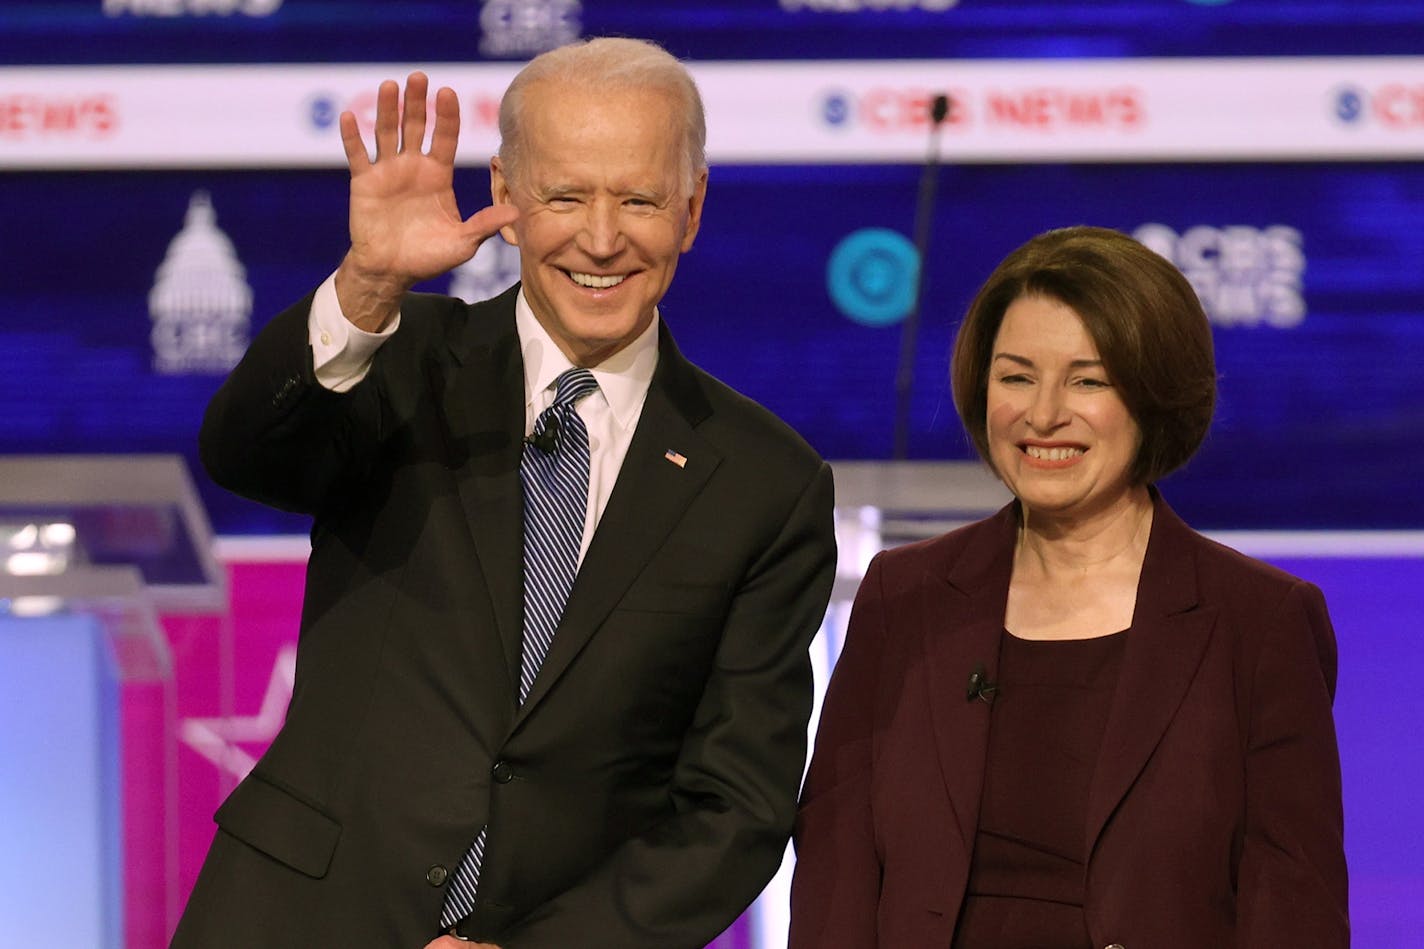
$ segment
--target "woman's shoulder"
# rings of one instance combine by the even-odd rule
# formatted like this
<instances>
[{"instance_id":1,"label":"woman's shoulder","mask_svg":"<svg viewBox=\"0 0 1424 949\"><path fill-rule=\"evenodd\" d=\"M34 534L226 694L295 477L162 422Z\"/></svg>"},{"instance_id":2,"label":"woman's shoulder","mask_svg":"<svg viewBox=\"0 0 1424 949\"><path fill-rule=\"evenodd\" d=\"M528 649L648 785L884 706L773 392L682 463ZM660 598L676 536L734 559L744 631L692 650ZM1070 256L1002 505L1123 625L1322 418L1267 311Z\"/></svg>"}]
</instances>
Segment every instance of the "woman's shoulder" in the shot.
<instances>
[{"instance_id":1,"label":"woman's shoulder","mask_svg":"<svg viewBox=\"0 0 1424 949\"><path fill-rule=\"evenodd\" d=\"M1245 553L1223 541L1190 528L1168 509L1169 530L1173 536L1172 543L1190 546L1195 563L1198 588L1204 600L1225 604L1259 607L1275 605L1289 593L1302 586L1310 587L1309 582L1280 567Z\"/></svg>"},{"instance_id":2,"label":"woman's shoulder","mask_svg":"<svg viewBox=\"0 0 1424 949\"><path fill-rule=\"evenodd\" d=\"M1222 540L1198 533L1201 549L1199 557L1210 571L1238 580L1269 586L1285 588L1303 582L1299 577L1273 564L1242 552Z\"/></svg>"}]
</instances>

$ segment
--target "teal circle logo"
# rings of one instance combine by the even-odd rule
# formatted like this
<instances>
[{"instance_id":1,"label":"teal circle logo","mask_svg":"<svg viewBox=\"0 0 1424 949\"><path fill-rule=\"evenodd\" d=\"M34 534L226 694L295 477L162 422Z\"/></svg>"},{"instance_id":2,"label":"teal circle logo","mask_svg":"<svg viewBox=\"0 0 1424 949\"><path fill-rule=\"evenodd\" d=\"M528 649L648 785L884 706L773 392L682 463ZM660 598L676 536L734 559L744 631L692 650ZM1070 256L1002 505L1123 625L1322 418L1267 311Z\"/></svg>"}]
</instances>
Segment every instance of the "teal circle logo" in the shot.
<instances>
[{"instance_id":1,"label":"teal circle logo","mask_svg":"<svg viewBox=\"0 0 1424 949\"><path fill-rule=\"evenodd\" d=\"M867 228L853 232L840 241L830 255L827 267L827 288L833 303L849 319L867 326L886 326L902 320L912 308L919 267L918 255L912 243L899 232L883 228Z\"/></svg>"}]
</instances>

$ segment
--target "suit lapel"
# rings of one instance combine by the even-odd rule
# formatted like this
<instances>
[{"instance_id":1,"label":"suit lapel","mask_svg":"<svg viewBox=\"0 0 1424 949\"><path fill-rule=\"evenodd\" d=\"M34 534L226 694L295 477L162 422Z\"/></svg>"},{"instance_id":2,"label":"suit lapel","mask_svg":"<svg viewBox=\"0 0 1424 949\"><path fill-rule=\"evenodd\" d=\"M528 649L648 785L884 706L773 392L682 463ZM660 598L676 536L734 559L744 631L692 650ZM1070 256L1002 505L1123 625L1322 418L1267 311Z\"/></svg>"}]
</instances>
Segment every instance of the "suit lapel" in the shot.
<instances>
[{"instance_id":1,"label":"suit lapel","mask_svg":"<svg viewBox=\"0 0 1424 949\"><path fill-rule=\"evenodd\" d=\"M990 682L996 680L1017 520L1016 506L1011 504L990 520L947 570L929 578L922 588L922 636L930 693L931 716L941 772L963 837L966 855L971 851L977 827L990 720L990 705L981 699L967 697L968 677L981 663Z\"/></svg>"},{"instance_id":2,"label":"suit lapel","mask_svg":"<svg viewBox=\"0 0 1424 949\"><path fill-rule=\"evenodd\" d=\"M492 604L513 703L513 683L518 681L522 630L522 496L519 467L524 417L523 366L514 322L516 286L472 315L450 347L453 364L441 382L440 398L452 466L456 468L456 482Z\"/></svg>"},{"instance_id":3,"label":"suit lapel","mask_svg":"<svg viewBox=\"0 0 1424 949\"><path fill-rule=\"evenodd\" d=\"M721 461L721 455L694 430L711 411L691 366L679 353L665 325L660 327L659 362L635 432L613 490L581 566L547 656L517 717L516 726L535 708L569 666L670 533ZM676 464L665 457L670 450L684 456L684 464Z\"/></svg>"},{"instance_id":4,"label":"suit lapel","mask_svg":"<svg viewBox=\"0 0 1424 949\"><path fill-rule=\"evenodd\" d=\"M1143 567L1132 631L1126 639L1124 657L1088 799L1087 832L1089 854L1111 813L1129 789L1169 725L1199 667L1216 618L1216 611L1198 606L1194 551L1196 536L1155 493L1154 523ZM988 703L966 699L967 677L982 662L988 679L995 682L1012 562L1017 513L1012 503L985 525L986 529L964 547L957 560L929 576L921 594L921 634L930 688L931 719L943 779L968 853L976 832L982 790L990 720Z\"/></svg>"},{"instance_id":5,"label":"suit lapel","mask_svg":"<svg viewBox=\"0 0 1424 949\"><path fill-rule=\"evenodd\" d=\"M1154 520L1141 574L1132 628L1126 638L1123 658L1088 799L1087 851L1090 855L1102 829L1147 762L1178 709L1202 660L1217 615L1214 609L1199 608L1194 550L1197 537L1171 510L1154 490Z\"/></svg>"}]
</instances>

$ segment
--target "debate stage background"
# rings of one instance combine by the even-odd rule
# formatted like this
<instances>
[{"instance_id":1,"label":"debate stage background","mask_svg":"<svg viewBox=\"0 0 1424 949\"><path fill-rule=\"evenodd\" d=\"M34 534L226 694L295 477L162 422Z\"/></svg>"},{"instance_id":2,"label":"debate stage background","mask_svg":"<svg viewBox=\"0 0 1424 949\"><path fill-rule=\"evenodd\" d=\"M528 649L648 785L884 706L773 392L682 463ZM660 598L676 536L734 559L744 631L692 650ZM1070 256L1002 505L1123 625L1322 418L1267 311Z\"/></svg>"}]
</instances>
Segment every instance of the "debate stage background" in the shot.
<instances>
[{"instance_id":1,"label":"debate stage background","mask_svg":"<svg viewBox=\"0 0 1424 949\"><path fill-rule=\"evenodd\" d=\"M1424 438L1424 6L1416 0L1106 0L1066 3L1001 0L621 0L437 0L408 4L342 0L7 0L0 20L0 453L176 453L186 457L233 571L228 614L164 618L174 648L176 716L166 720L161 697L131 688L125 698L127 946L161 946L211 830L209 813L262 740L218 761L179 735L185 724L261 717L268 692L279 697L294 627L303 522L219 492L196 465L195 436L204 404L251 333L333 270L345 245L346 178L333 118L344 107L368 117L374 83L419 66L460 91L466 114L457 190L467 214L487 201L492 105L520 60L563 37L617 33L650 36L691 61L708 100L712 174L704 228L662 309L683 350L703 366L781 414L830 459L883 460L891 453L900 334L893 297L910 273L883 231L912 235L920 161L929 146L926 98L947 90L955 102L943 131L909 424L912 459L968 459L947 390L945 359L955 323L976 286L1006 251L1046 228L1088 222L1133 232L1174 259L1197 285L1213 317L1221 379L1220 414L1202 454L1162 490L1195 527L1238 535L1326 589L1342 640L1340 715L1358 943L1411 947L1424 941L1419 803L1420 647ZM429 288L482 297L509 285L518 270L512 250L493 241L470 266ZM179 820L159 806L164 755L177 762ZM725 949L754 942L750 921L724 938Z\"/></svg>"}]
</instances>

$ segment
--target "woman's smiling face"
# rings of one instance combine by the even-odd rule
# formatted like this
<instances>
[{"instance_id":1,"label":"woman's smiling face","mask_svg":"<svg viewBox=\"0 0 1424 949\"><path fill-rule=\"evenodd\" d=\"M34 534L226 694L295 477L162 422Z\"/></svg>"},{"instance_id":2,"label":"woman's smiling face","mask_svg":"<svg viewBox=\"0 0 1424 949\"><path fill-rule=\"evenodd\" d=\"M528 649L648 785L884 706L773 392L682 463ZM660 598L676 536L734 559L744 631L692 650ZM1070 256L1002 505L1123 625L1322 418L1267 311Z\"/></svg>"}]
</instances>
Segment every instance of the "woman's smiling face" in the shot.
<instances>
[{"instance_id":1,"label":"woman's smiling face","mask_svg":"<svg viewBox=\"0 0 1424 949\"><path fill-rule=\"evenodd\" d=\"M987 434L991 460L997 474L1029 511L1057 516L1074 516L1100 511L1128 498L1133 486L1130 473L1141 442L1140 430L1105 370L1097 349L1081 318L1068 305L1046 296L1022 296L1006 310L991 350L986 397Z\"/></svg>"}]
</instances>

